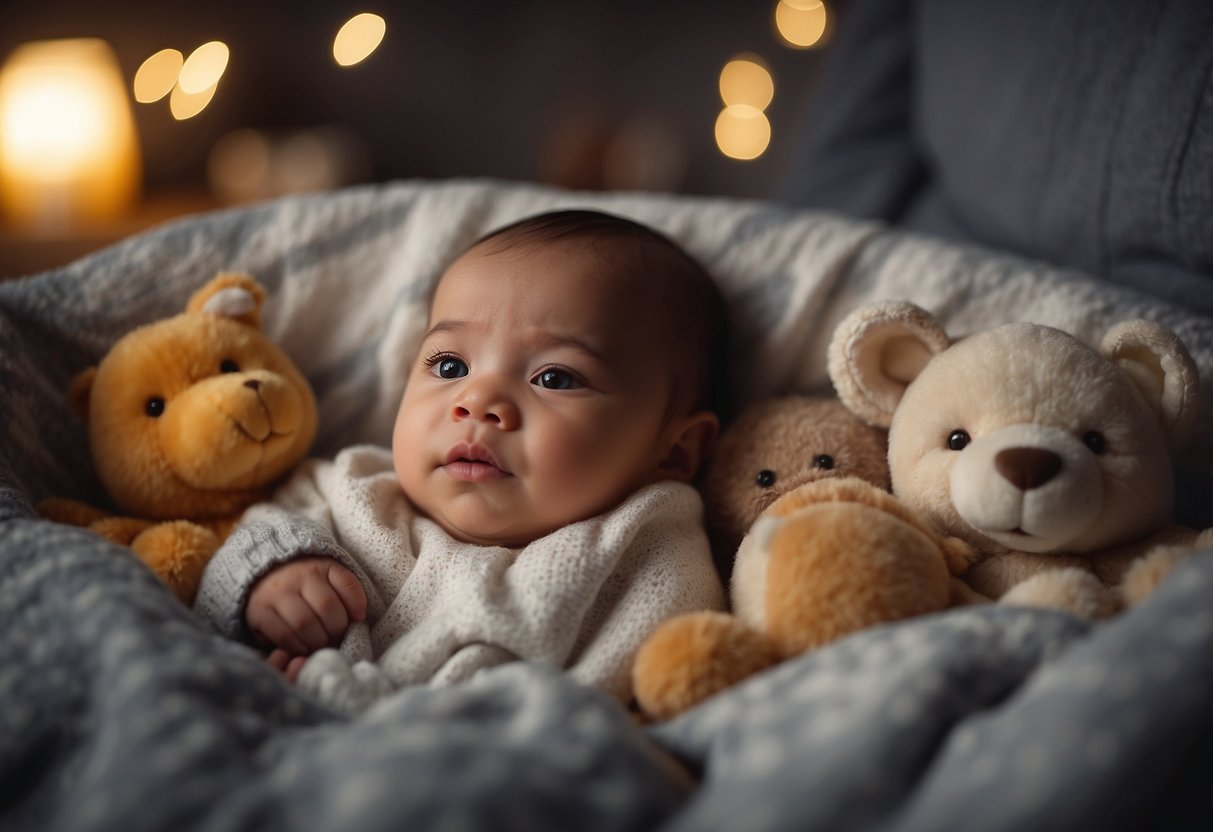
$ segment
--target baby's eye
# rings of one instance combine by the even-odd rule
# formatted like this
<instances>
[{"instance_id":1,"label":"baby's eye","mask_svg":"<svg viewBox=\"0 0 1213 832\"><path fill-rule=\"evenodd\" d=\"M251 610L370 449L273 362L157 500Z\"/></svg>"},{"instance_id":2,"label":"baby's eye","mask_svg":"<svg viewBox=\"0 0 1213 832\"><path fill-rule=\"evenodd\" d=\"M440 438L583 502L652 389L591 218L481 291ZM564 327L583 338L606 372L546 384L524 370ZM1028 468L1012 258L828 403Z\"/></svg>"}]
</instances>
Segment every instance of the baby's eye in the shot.
<instances>
[{"instance_id":1,"label":"baby's eye","mask_svg":"<svg viewBox=\"0 0 1213 832\"><path fill-rule=\"evenodd\" d=\"M437 361L434 366L434 371L437 376L444 379L453 379L466 376L468 373L468 368L465 362L461 359L450 357L444 357Z\"/></svg>"},{"instance_id":2,"label":"baby's eye","mask_svg":"<svg viewBox=\"0 0 1213 832\"><path fill-rule=\"evenodd\" d=\"M756 482L759 487L766 488L771 487L775 483L777 478L775 472L769 469L761 469L756 476Z\"/></svg>"},{"instance_id":3,"label":"baby's eye","mask_svg":"<svg viewBox=\"0 0 1213 832\"><path fill-rule=\"evenodd\" d=\"M813 467L825 470L832 470L835 466L835 460L831 455L825 454L821 454L814 457L813 463Z\"/></svg>"},{"instance_id":4,"label":"baby's eye","mask_svg":"<svg viewBox=\"0 0 1213 832\"><path fill-rule=\"evenodd\" d=\"M541 372L532 379L531 383L543 388L561 390L574 389L583 386L580 381L567 371L556 369L550 369Z\"/></svg>"}]
</instances>

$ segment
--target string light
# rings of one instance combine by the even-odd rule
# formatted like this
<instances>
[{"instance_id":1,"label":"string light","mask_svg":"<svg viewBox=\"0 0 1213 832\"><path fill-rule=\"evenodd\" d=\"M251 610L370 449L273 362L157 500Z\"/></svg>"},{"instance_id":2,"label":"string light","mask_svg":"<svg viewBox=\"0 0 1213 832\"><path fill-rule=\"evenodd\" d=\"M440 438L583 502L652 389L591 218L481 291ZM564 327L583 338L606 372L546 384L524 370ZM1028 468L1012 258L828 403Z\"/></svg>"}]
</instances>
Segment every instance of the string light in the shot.
<instances>
[{"instance_id":1,"label":"string light","mask_svg":"<svg viewBox=\"0 0 1213 832\"><path fill-rule=\"evenodd\" d=\"M774 12L776 30L786 44L795 48L805 49L818 45L827 29L828 15L826 7L822 0L780 0Z\"/></svg>"},{"instance_id":2,"label":"string light","mask_svg":"<svg viewBox=\"0 0 1213 832\"><path fill-rule=\"evenodd\" d=\"M190 95L200 94L216 86L225 71L229 57L229 48L221 41L211 41L200 46L185 60L176 83L183 93Z\"/></svg>"},{"instance_id":3,"label":"string light","mask_svg":"<svg viewBox=\"0 0 1213 832\"><path fill-rule=\"evenodd\" d=\"M769 143L771 134L770 122L759 108L744 104L733 104L725 107L718 117L715 126L715 138L719 149L728 157L740 160L751 160L763 155Z\"/></svg>"},{"instance_id":4,"label":"string light","mask_svg":"<svg viewBox=\"0 0 1213 832\"><path fill-rule=\"evenodd\" d=\"M720 73L719 88L724 107L716 120L714 134L718 149L729 158L740 160L751 160L763 155L771 139L771 125L764 112L774 97L774 80L760 57L744 52L727 62Z\"/></svg>"},{"instance_id":5,"label":"string light","mask_svg":"<svg viewBox=\"0 0 1213 832\"><path fill-rule=\"evenodd\" d=\"M383 40L387 25L381 16L371 13L361 13L348 20L339 30L333 42L333 57L338 64L344 67L356 65L373 53Z\"/></svg>"},{"instance_id":6,"label":"string light","mask_svg":"<svg viewBox=\"0 0 1213 832\"><path fill-rule=\"evenodd\" d=\"M178 50L169 48L158 51L143 62L137 71L133 83L133 89L135 100L140 103L151 103L159 100L171 92L179 77L184 61L182 53Z\"/></svg>"}]
</instances>

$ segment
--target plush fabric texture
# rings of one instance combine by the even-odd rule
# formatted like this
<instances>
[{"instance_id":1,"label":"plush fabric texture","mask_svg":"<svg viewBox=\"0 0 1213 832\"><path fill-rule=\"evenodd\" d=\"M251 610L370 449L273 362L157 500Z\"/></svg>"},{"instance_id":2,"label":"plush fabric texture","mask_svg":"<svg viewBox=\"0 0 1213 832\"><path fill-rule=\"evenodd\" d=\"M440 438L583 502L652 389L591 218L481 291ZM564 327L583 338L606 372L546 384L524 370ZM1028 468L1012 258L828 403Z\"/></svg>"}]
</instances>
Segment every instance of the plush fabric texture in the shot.
<instances>
[{"instance_id":1,"label":"plush fabric texture","mask_svg":"<svg viewBox=\"0 0 1213 832\"><path fill-rule=\"evenodd\" d=\"M388 448L355 445L331 460L305 462L270 502L254 505L242 518L243 529L220 548L204 576L195 608L224 632L238 632L252 580L288 559L320 551L352 570L368 595L367 618L352 625L338 648L318 652L306 662L299 676L300 688L345 711L358 712L401 687L420 684L449 685L466 680L479 670L514 660L538 661L567 670L572 678L598 688L626 704L631 698L630 670L637 646L664 618L694 610L722 609L725 595L711 561L698 493L683 483L649 485L604 515L566 526L519 549L471 545L453 539L435 523L417 515L400 488ZM311 521L333 540L313 550L289 543L298 518Z\"/></svg>"},{"instance_id":2,"label":"plush fabric texture","mask_svg":"<svg viewBox=\"0 0 1213 832\"><path fill-rule=\"evenodd\" d=\"M1115 321L1142 317L1166 323L1184 339L1206 377L1213 368L1213 322L1183 307L1040 264L824 214L744 201L633 194L580 194L502 182L401 183L300 197L177 221L63 268L0 285L0 777L0 825L7 829L541 829L948 829L980 822L982 829L1208 829L1213 823L1206 773L1213 765L1212 552L1183 563L1141 605L1101 625L1045 610L967 607L865 630L747 680L669 723L639 726L614 700L541 663L513 662L447 688L416 687L397 692L358 717L346 717L280 680L255 651L218 634L187 610L126 550L85 531L36 519L32 503L49 494L95 499L102 491L88 460L85 433L63 396L69 381L133 326L178 312L193 291L220 270L245 269L266 285L265 329L313 384L321 414L315 455L328 456L357 441L386 442L424 316L426 292L453 254L489 228L536 211L577 205L612 210L652 224L685 244L720 281L737 328L736 367L746 401L777 392L826 390L825 349L834 325L859 304L882 299L913 299L958 334L1019 318L1049 323L1095 343ZM1203 483L1213 436L1204 430L1182 455L1190 478ZM1180 488L1195 515L1210 515L1208 483ZM1198 424L1213 415L1202 392Z\"/></svg>"},{"instance_id":3,"label":"plush fabric texture","mask_svg":"<svg viewBox=\"0 0 1213 832\"><path fill-rule=\"evenodd\" d=\"M889 430L888 457L893 493L933 524L968 542L979 555L963 578L980 594L1017 603L1065 604L1073 613L1109 615L1120 606L1115 590L1129 564L1161 544L1193 543L1199 531L1173 526L1173 478L1170 447L1182 446L1191 408L1198 396L1198 369L1181 342L1167 328L1145 320L1124 321L1111 329L1099 350L1058 329L1027 322L1004 324L946 343L943 327L920 307L900 301L857 309L836 329L828 365L843 403ZM1085 600L1089 593L1108 597Z\"/></svg>"},{"instance_id":4,"label":"plush fabric texture","mask_svg":"<svg viewBox=\"0 0 1213 832\"><path fill-rule=\"evenodd\" d=\"M758 516L778 498L806 482L853 475L887 488L889 484L887 465L887 432L864 424L833 397L788 395L765 398L748 404L725 431L706 464L701 481L714 551L722 573L728 576L738 544Z\"/></svg>"},{"instance_id":5,"label":"plush fabric texture","mask_svg":"<svg viewBox=\"0 0 1213 832\"><path fill-rule=\"evenodd\" d=\"M1098 274L1116 284L1148 291L1210 314L1213 305L1213 121L1213 6L1199 0L1169 0L1143 6L1130 0L1033 0L1002 4L967 0L854 0L840 6L838 30L825 52L826 70L801 116L804 125L793 142L794 168L783 181L783 194L794 204L887 220L909 229L987 245Z\"/></svg>"}]
</instances>

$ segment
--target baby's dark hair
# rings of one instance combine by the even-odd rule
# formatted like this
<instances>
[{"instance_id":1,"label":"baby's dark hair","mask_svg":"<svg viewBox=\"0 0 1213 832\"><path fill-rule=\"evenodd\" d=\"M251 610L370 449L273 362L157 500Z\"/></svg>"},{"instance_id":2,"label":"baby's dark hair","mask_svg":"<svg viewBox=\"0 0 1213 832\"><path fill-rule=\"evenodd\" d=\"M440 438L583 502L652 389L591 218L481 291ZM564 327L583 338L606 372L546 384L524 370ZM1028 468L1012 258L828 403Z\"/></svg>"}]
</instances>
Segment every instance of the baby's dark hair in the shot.
<instances>
[{"instance_id":1,"label":"baby's dark hair","mask_svg":"<svg viewBox=\"0 0 1213 832\"><path fill-rule=\"evenodd\" d=\"M533 215L492 231L475 242L474 246L488 245L490 253L498 253L555 241L582 240L592 243L608 238L636 241L638 245L625 263L625 268L643 268L656 284L648 300L662 304L668 313L671 333L685 337L669 339L671 348L687 369L687 374L677 374L671 409L681 404L712 411L724 419L729 400L728 377L728 323L726 306L716 282L698 262L674 241L652 228L624 217L589 209L569 209Z\"/></svg>"}]
</instances>

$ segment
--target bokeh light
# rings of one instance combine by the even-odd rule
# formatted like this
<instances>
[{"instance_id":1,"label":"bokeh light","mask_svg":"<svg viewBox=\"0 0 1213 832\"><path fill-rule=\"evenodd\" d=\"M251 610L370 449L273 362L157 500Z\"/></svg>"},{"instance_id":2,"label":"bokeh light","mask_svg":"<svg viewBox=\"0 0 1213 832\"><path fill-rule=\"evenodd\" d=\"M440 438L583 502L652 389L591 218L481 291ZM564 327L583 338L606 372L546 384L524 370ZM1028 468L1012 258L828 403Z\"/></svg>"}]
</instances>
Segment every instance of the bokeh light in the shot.
<instances>
[{"instance_id":1,"label":"bokeh light","mask_svg":"<svg viewBox=\"0 0 1213 832\"><path fill-rule=\"evenodd\" d=\"M743 104L763 110L770 104L774 94L774 84L771 75L758 57L750 54L742 54L729 61L721 71L719 81L720 94L725 105Z\"/></svg>"},{"instance_id":2,"label":"bokeh light","mask_svg":"<svg viewBox=\"0 0 1213 832\"><path fill-rule=\"evenodd\" d=\"M191 53L182 66L177 82L178 88L185 94L192 95L201 94L215 87L226 69L229 57L229 48L221 41L211 41L200 46Z\"/></svg>"},{"instance_id":3,"label":"bokeh light","mask_svg":"<svg viewBox=\"0 0 1213 832\"><path fill-rule=\"evenodd\" d=\"M213 98L218 85L212 86L198 93L187 93L179 83L173 88L170 98L170 110L174 118L178 120L184 120L194 117L203 111Z\"/></svg>"},{"instance_id":4,"label":"bokeh light","mask_svg":"<svg viewBox=\"0 0 1213 832\"><path fill-rule=\"evenodd\" d=\"M351 18L340 28L333 42L333 57L340 66L351 66L359 63L373 53L383 40L386 29L385 21L381 16L371 13L361 13Z\"/></svg>"},{"instance_id":5,"label":"bokeh light","mask_svg":"<svg viewBox=\"0 0 1213 832\"><path fill-rule=\"evenodd\" d=\"M828 20L826 5L820 0L780 0L775 10L775 23L778 34L789 45L796 48L809 48L818 44L825 33Z\"/></svg>"},{"instance_id":6,"label":"bokeh light","mask_svg":"<svg viewBox=\"0 0 1213 832\"><path fill-rule=\"evenodd\" d=\"M184 62L184 57L180 51L171 48L158 51L143 62L137 71L133 83L133 89L135 100L141 103L149 103L157 101L170 93L177 82Z\"/></svg>"},{"instance_id":7,"label":"bokeh light","mask_svg":"<svg viewBox=\"0 0 1213 832\"><path fill-rule=\"evenodd\" d=\"M715 126L715 135L717 146L723 154L731 158L741 160L750 160L760 157L765 151L771 138L771 129L769 121L760 109L746 104L736 104L725 107L718 117Z\"/></svg>"}]
</instances>

